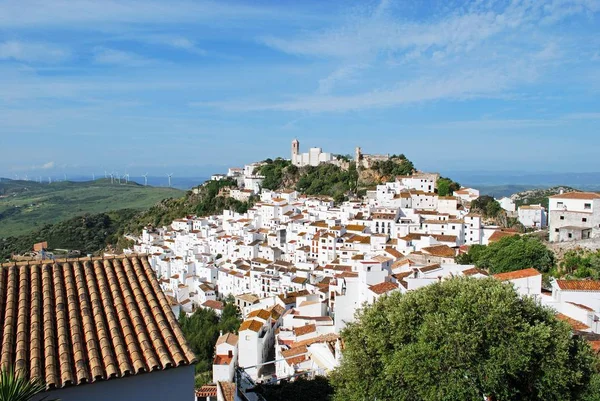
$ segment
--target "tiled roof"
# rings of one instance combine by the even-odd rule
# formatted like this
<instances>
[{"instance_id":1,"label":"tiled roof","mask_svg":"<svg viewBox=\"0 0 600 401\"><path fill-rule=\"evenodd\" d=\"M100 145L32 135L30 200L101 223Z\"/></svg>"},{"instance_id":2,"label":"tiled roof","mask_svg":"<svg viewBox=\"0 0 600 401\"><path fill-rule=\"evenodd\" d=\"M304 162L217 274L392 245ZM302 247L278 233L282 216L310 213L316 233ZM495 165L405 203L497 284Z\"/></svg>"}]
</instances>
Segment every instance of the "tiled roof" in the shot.
<instances>
[{"instance_id":1,"label":"tiled roof","mask_svg":"<svg viewBox=\"0 0 600 401\"><path fill-rule=\"evenodd\" d=\"M205 385L198 389L196 389L196 396L204 398L209 397L217 397L217 389L216 385L212 384L208 385Z\"/></svg>"},{"instance_id":2,"label":"tiled roof","mask_svg":"<svg viewBox=\"0 0 600 401\"><path fill-rule=\"evenodd\" d=\"M217 383L217 384L221 390L221 392L223 396L224 401L234 401L236 397L235 398L236 391L236 387L235 383L229 382L221 381Z\"/></svg>"},{"instance_id":3,"label":"tiled roof","mask_svg":"<svg viewBox=\"0 0 600 401\"><path fill-rule=\"evenodd\" d=\"M550 198L557 199L576 199L585 200L600 199L600 194L591 192L569 192L567 193L559 194L551 196L550 197Z\"/></svg>"},{"instance_id":4,"label":"tiled roof","mask_svg":"<svg viewBox=\"0 0 600 401\"><path fill-rule=\"evenodd\" d=\"M566 322L571 326L573 330L588 330L591 328L590 327L579 321L561 313L555 314L558 319Z\"/></svg>"},{"instance_id":5,"label":"tiled roof","mask_svg":"<svg viewBox=\"0 0 600 401\"><path fill-rule=\"evenodd\" d=\"M492 276L498 280L505 281L524 278L537 276L542 274L534 268L527 268L529 269L524 269L516 271L496 274Z\"/></svg>"},{"instance_id":6,"label":"tiled roof","mask_svg":"<svg viewBox=\"0 0 600 401\"><path fill-rule=\"evenodd\" d=\"M316 327L313 323L308 325L301 326L293 328L294 333L296 336L300 336L308 334L314 332L316 332Z\"/></svg>"},{"instance_id":7,"label":"tiled roof","mask_svg":"<svg viewBox=\"0 0 600 401\"><path fill-rule=\"evenodd\" d=\"M271 315L269 311L263 309L259 309L251 312L248 314L248 318L252 318L257 317L263 320L267 321L270 317Z\"/></svg>"},{"instance_id":8,"label":"tiled roof","mask_svg":"<svg viewBox=\"0 0 600 401\"><path fill-rule=\"evenodd\" d=\"M226 343L233 346L237 345L239 339L237 335L233 333L227 333L222 335L217 339L216 346Z\"/></svg>"},{"instance_id":9,"label":"tiled roof","mask_svg":"<svg viewBox=\"0 0 600 401\"><path fill-rule=\"evenodd\" d=\"M455 250L451 248L446 245L436 245L434 246L426 247L421 249L422 251L427 253L433 256L440 257L445 257L450 258L455 257Z\"/></svg>"},{"instance_id":10,"label":"tiled roof","mask_svg":"<svg viewBox=\"0 0 600 401\"><path fill-rule=\"evenodd\" d=\"M490 237L488 241L490 243L498 241L503 238L512 236L519 235L518 233L514 232L506 231L502 231L498 230L493 233Z\"/></svg>"},{"instance_id":11,"label":"tiled roof","mask_svg":"<svg viewBox=\"0 0 600 401\"><path fill-rule=\"evenodd\" d=\"M38 378L45 382L48 389L87 383L195 363L195 356L186 341L168 302L146 258L132 256L128 258L97 260L83 259L60 260L50 263L28 264L5 264L0 267L0 326L2 330L0 367L13 366L27 378Z\"/></svg>"},{"instance_id":12,"label":"tiled roof","mask_svg":"<svg viewBox=\"0 0 600 401\"><path fill-rule=\"evenodd\" d=\"M561 290L574 291L600 291L600 280L556 280L557 285Z\"/></svg>"},{"instance_id":13,"label":"tiled roof","mask_svg":"<svg viewBox=\"0 0 600 401\"><path fill-rule=\"evenodd\" d=\"M369 289L373 292L379 295L383 294L390 291L394 290L398 288L398 285L394 283L390 282L383 282L378 284L370 286Z\"/></svg>"},{"instance_id":14,"label":"tiled roof","mask_svg":"<svg viewBox=\"0 0 600 401\"><path fill-rule=\"evenodd\" d=\"M246 320L240 325L239 332L245 331L246 330L250 330L255 332L259 332L263 326L263 323L257 320Z\"/></svg>"},{"instance_id":15,"label":"tiled roof","mask_svg":"<svg viewBox=\"0 0 600 401\"><path fill-rule=\"evenodd\" d=\"M462 274L465 276L470 276L474 275L479 274L486 276L490 275L484 270L477 268L474 267L474 268L467 269L462 271Z\"/></svg>"}]
</instances>

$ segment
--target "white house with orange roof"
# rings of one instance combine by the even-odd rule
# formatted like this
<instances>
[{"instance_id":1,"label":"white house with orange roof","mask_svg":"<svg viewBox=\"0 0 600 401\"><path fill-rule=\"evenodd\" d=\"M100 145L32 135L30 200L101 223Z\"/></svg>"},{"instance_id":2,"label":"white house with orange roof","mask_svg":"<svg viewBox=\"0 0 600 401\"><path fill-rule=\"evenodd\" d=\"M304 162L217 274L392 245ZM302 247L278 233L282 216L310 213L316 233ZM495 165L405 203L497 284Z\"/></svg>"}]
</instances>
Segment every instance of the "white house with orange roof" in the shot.
<instances>
[{"instance_id":1,"label":"white house with orange roof","mask_svg":"<svg viewBox=\"0 0 600 401\"><path fill-rule=\"evenodd\" d=\"M600 194L589 192L568 192L549 197L549 233L551 242L558 242L585 239L600 236Z\"/></svg>"},{"instance_id":2,"label":"white house with orange roof","mask_svg":"<svg viewBox=\"0 0 600 401\"><path fill-rule=\"evenodd\" d=\"M213 362L213 382L216 383L220 381L225 381L232 382L234 378L235 368L237 366L238 350L238 343L239 339L237 335L233 333L229 333L223 334L222 331L215 345L215 356Z\"/></svg>"}]
</instances>

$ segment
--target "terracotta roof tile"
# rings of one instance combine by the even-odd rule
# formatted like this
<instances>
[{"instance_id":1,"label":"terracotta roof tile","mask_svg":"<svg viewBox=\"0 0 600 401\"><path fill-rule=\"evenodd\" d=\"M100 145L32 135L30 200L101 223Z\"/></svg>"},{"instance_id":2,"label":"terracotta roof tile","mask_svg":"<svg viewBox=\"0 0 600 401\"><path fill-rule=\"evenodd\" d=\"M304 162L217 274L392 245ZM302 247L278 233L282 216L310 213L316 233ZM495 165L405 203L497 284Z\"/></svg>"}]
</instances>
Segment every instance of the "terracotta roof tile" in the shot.
<instances>
[{"instance_id":1,"label":"terracotta roof tile","mask_svg":"<svg viewBox=\"0 0 600 401\"><path fill-rule=\"evenodd\" d=\"M527 268L529 269L524 269L516 271L496 274L492 276L499 280L504 281L524 278L537 276L542 274L536 270L532 268Z\"/></svg>"},{"instance_id":2,"label":"terracotta roof tile","mask_svg":"<svg viewBox=\"0 0 600 401\"><path fill-rule=\"evenodd\" d=\"M132 257L103 260L77 259L56 261L46 264L5 264L0 267L0 327L2 331L0 366L14 365L27 379L38 378L45 382L48 389L87 383L155 370L159 370L195 363L195 357L184 338L170 305L145 257Z\"/></svg>"},{"instance_id":3,"label":"terracotta roof tile","mask_svg":"<svg viewBox=\"0 0 600 401\"><path fill-rule=\"evenodd\" d=\"M566 192L568 193L559 194L551 196L550 197L550 198L555 199L576 199L585 200L600 199L600 194L591 192Z\"/></svg>"},{"instance_id":4,"label":"terracotta roof tile","mask_svg":"<svg viewBox=\"0 0 600 401\"><path fill-rule=\"evenodd\" d=\"M224 401L233 401L237 398L235 397L236 391L236 387L235 383L229 382L221 381L217 383L217 384L221 390L221 393L223 396Z\"/></svg>"},{"instance_id":5,"label":"terracotta roof tile","mask_svg":"<svg viewBox=\"0 0 600 401\"><path fill-rule=\"evenodd\" d=\"M383 282L378 284L370 286L369 289L375 293L379 295L383 294L396 289L398 288L398 284L397 284L390 282Z\"/></svg>"},{"instance_id":6,"label":"terracotta roof tile","mask_svg":"<svg viewBox=\"0 0 600 401\"><path fill-rule=\"evenodd\" d=\"M257 320L246 320L240 325L239 332L245 331L246 330L250 330L255 332L259 332L263 326L263 323Z\"/></svg>"},{"instance_id":7,"label":"terracotta roof tile","mask_svg":"<svg viewBox=\"0 0 600 401\"><path fill-rule=\"evenodd\" d=\"M206 300L202 305L203 307L213 309L219 310L223 310L224 306L223 302L218 301L214 300Z\"/></svg>"},{"instance_id":8,"label":"terracotta roof tile","mask_svg":"<svg viewBox=\"0 0 600 401\"><path fill-rule=\"evenodd\" d=\"M446 245L437 245L433 246L427 247L421 249L421 252L422 251L429 254L433 256L440 257L452 258L456 256L455 250Z\"/></svg>"},{"instance_id":9,"label":"terracotta roof tile","mask_svg":"<svg viewBox=\"0 0 600 401\"><path fill-rule=\"evenodd\" d=\"M300 336L308 334L314 332L316 332L316 325L314 324L309 324L302 326L296 327L293 329L294 333L296 336Z\"/></svg>"},{"instance_id":10,"label":"terracotta roof tile","mask_svg":"<svg viewBox=\"0 0 600 401\"><path fill-rule=\"evenodd\" d=\"M556 316L558 319L566 322L571 326L573 330L588 330L591 328L590 327L579 321L561 313L557 313Z\"/></svg>"},{"instance_id":11,"label":"terracotta roof tile","mask_svg":"<svg viewBox=\"0 0 600 401\"><path fill-rule=\"evenodd\" d=\"M557 284L561 290L574 291L600 291L600 280L556 280Z\"/></svg>"},{"instance_id":12,"label":"terracotta roof tile","mask_svg":"<svg viewBox=\"0 0 600 401\"><path fill-rule=\"evenodd\" d=\"M518 233L514 232L506 231L502 231L498 230L493 233L490 237L488 241L490 243L498 241L505 237L516 236L514 235L519 235Z\"/></svg>"},{"instance_id":13,"label":"terracotta roof tile","mask_svg":"<svg viewBox=\"0 0 600 401\"><path fill-rule=\"evenodd\" d=\"M477 268L474 267L474 268L467 269L462 271L462 274L465 276L471 276L476 274L480 274L486 276L490 275L485 271L485 270Z\"/></svg>"}]
</instances>

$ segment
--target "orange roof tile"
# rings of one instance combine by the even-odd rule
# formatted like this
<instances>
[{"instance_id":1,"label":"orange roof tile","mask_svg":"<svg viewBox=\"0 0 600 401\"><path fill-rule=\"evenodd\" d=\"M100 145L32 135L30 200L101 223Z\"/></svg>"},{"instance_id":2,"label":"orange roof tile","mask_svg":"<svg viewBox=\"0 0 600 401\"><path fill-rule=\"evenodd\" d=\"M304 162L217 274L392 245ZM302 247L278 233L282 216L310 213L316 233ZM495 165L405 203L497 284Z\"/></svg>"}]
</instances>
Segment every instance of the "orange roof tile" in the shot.
<instances>
[{"instance_id":1,"label":"orange roof tile","mask_svg":"<svg viewBox=\"0 0 600 401\"><path fill-rule=\"evenodd\" d=\"M234 346L238 344L239 337L236 334L232 333L225 333L219 337L216 343L216 346L226 343L230 345Z\"/></svg>"},{"instance_id":2,"label":"orange roof tile","mask_svg":"<svg viewBox=\"0 0 600 401\"><path fill-rule=\"evenodd\" d=\"M251 312L248 314L248 318L252 318L257 317L263 320L267 321L271 315L269 311L262 309L258 309L260 310L255 310Z\"/></svg>"},{"instance_id":3,"label":"orange roof tile","mask_svg":"<svg viewBox=\"0 0 600 401\"><path fill-rule=\"evenodd\" d=\"M556 316L558 319L566 322L571 326L573 330L586 330L590 329L590 327L579 321L561 313L557 313Z\"/></svg>"},{"instance_id":4,"label":"orange roof tile","mask_svg":"<svg viewBox=\"0 0 600 401\"><path fill-rule=\"evenodd\" d=\"M556 280L557 284L561 290L574 291L600 291L600 280Z\"/></svg>"},{"instance_id":5,"label":"orange roof tile","mask_svg":"<svg viewBox=\"0 0 600 401\"><path fill-rule=\"evenodd\" d=\"M0 344L2 366L12 366L27 379L37 378L45 382L47 389L76 385L191 364L195 363L195 356L187 343L165 296L146 257L131 257L100 260L81 259L61 260L50 263L38 262L34 264L5 264L0 267L0 324L3 334Z\"/></svg>"},{"instance_id":6,"label":"orange roof tile","mask_svg":"<svg viewBox=\"0 0 600 401\"><path fill-rule=\"evenodd\" d=\"M421 252L422 251L429 254L433 256L440 257L452 258L455 257L455 250L446 245L437 245L433 246L427 247L421 249Z\"/></svg>"},{"instance_id":7,"label":"orange roof tile","mask_svg":"<svg viewBox=\"0 0 600 401\"><path fill-rule=\"evenodd\" d=\"M263 326L263 323L257 320L246 320L240 325L239 332L245 331L246 330L250 330L255 332L259 332Z\"/></svg>"},{"instance_id":8,"label":"orange roof tile","mask_svg":"<svg viewBox=\"0 0 600 401\"><path fill-rule=\"evenodd\" d=\"M566 192L568 193L559 194L551 196L548 198L559 199L576 199L585 200L600 199L600 194L591 192Z\"/></svg>"},{"instance_id":9,"label":"orange roof tile","mask_svg":"<svg viewBox=\"0 0 600 401\"><path fill-rule=\"evenodd\" d=\"M493 233L490 237L488 241L490 243L498 241L505 237L516 236L514 235L519 235L517 232L503 231L498 230Z\"/></svg>"},{"instance_id":10,"label":"orange roof tile","mask_svg":"<svg viewBox=\"0 0 600 401\"><path fill-rule=\"evenodd\" d=\"M369 289L375 293L379 295L383 294L390 291L394 290L398 288L398 285L394 283L390 282L383 282L378 284L370 286Z\"/></svg>"},{"instance_id":11,"label":"orange roof tile","mask_svg":"<svg viewBox=\"0 0 600 401\"><path fill-rule=\"evenodd\" d=\"M466 276L471 276L477 274L479 274L487 276L489 275L486 271L478 268L471 268L463 271L462 272L463 275Z\"/></svg>"},{"instance_id":12,"label":"orange roof tile","mask_svg":"<svg viewBox=\"0 0 600 401\"><path fill-rule=\"evenodd\" d=\"M308 324L310 325L299 326L301 327L296 327L293 329L294 333L296 336L300 336L308 334L314 332L316 332L316 328L315 324Z\"/></svg>"},{"instance_id":13,"label":"orange roof tile","mask_svg":"<svg viewBox=\"0 0 600 401\"><path fill-rule=\"evenodd\" d=\"M542 274L534 268L527 268L529 269L524 269L511 272L501 273L491 276L497 279L503 281L525 278L529 277L533 277Z\"/></svg>"}]
</instances>

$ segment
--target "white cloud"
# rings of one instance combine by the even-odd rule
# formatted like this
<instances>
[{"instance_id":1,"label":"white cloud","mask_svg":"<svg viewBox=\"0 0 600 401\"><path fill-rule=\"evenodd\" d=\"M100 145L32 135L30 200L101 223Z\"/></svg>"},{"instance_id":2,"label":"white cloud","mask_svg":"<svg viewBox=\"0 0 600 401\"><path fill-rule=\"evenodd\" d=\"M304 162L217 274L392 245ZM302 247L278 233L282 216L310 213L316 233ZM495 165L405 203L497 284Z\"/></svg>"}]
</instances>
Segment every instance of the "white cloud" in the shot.
<instances>
[{"instance_id":1,"label":"white cloud","mask_svg":"<svg viewBox=\"0 0 600 401\"><path fill-rule=\"evenodd\" d=\"M262 18L275 18L280 16L276 10L265 7L249 6L243 3L232 4L216 1L202 1L180 0L167 1L155 0L105 0L101 1L91 0L7 0L0 3L0 27L9 28L24 27L67 27L72 28L83 27L87 29L109 28L117 24L162 23L188 23L201 21L206 22L221 23L225 20L244 20Z\"/></svg>"},{"instance_id":2,"label":"white cloud","mask_svg":"<svg viewBox=\"0 0 600 401\"><path fill-rule=\"evenodd\" d=\"M70 57L70 51L64 48L52 44L16 41L11 41L0 42L0 60L12 60L24 62L54 63L64 61Z\"/></svg>"},{"instance_id":3,"label":"white cloud","mask_svg":"<svg viewBox=\"0 0 600 401\"><path fill-rule=\"evenodd\" d=\"M197 45L194 41L182 36L156 35L151 35L140 38L141 41L148 43L162 45L189 52L195 54L203 56L207 55L207 51L197 46Z\"/></svg>"},{"instance_id":4,"label":"white cloud","mask_svg":"<svg viewBox=\"0 0 600 401\"><path fill-rule=\"evenodd\" d=\"M55 167L55 162L53 161L46 163L39 167L42 169L46 170L51 169Z\"/></svg>"},{"instance_id":5,"label":"white cloud","mask_svg":"<svg viewBox=\"0 0 600 401\"><path fill-rule=\"evenodd\" d=\"M94 61L99 64L116 65L136 67L146 65L153 62L153 60L146 58L134 53L113 49L101 47L96 47L94 50Z\"/></svg>"},{"instance_id":6,"label":"white cloud","mask_svg":"<svg viewBox=\"0 0 600 401\"><path fill-rule=\"evenodd\" d=\"M356 77L360 71L368 66L364 64L353 64L340 67L324 78L319 80L319 84L318 93L322 94L326 94L330 93L339 82L347 81L349 79Z\"/></svg>"}]
</instances>

